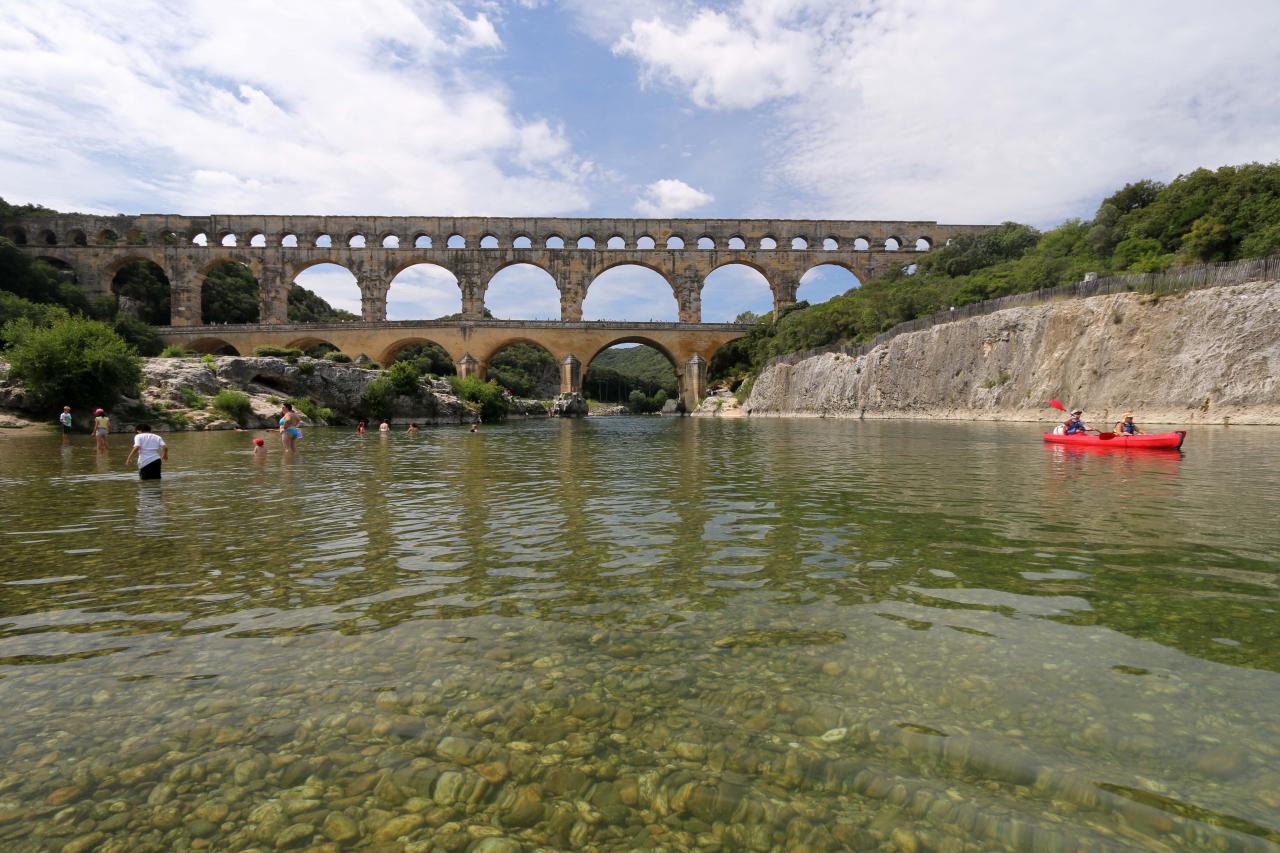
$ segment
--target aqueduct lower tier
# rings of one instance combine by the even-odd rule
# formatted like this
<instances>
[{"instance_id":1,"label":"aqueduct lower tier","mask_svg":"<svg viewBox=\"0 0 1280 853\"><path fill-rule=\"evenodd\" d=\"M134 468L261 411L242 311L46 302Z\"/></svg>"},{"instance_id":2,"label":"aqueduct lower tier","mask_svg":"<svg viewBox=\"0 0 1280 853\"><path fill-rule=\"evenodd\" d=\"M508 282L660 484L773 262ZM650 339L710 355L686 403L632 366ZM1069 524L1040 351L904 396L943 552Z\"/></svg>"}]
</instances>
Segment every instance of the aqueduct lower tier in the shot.
<instances>
[{"instance_id":1,"label":"aqueduct lower tier","mask_svg":"<svg viewBox=\"0 0 1280 853\"><path fill-rule=\"evenodd\" d=\"M689 409L696 407L705 393L708 362L721 346L744 335L749 326L725 324L633 323L481 320L477 321L410 321L267 325L221 325L197 327L169 327L159 331L166 344L176 344L202 352L224 352L230 350L242 355L251 355L257 346L310 348L325 343L351 355L364 355L388 365L403 348L416 344L435 343L447 350L461 376L485 378L490 358L513 343L532 343L549 351L559 365L561 393L581 393L584 370L600 351L619 343L640 343L654 347L666 356L676 372L681 398Z\"/></svg>"},{"instance_id":2,"label":"aqueduct lower tier","mask_svg":"<svg viewBox=\"0 0 1280 853\"><path fill-rule=\"evenodd\" d=\"M631 263L656 271L666 280L678 304L680 323L701 322L701 291L707 276L718 267L739 263L758 270L770 284L775 311L794 303L801 276L815 266L830 264L848 269L861 280L910 263L954 237L991 228L983 225L945 225L923 221L754 220L222 216L195 217L150 214L135 216L78 216L30 217L0 220L0 232L33 256L70 268L89 291L109 294L115 274L126 264L141 260L158 264L171 284L171 325L201 325L201 289L206 273L227 261L245 264L259 281L259 317L263 324L287 323L287 292L295 277L306 268L327 262L343 266L355 275L361 294L363 321L384 321L391 279L411 265L426 263L444 267L458 279L464 320L483 317L486 290L493 276L508 265L531 264L549 272L559 289L562 321L579 322L588 289L595 278L610 268Z\"/></svg>"}]
</instances>

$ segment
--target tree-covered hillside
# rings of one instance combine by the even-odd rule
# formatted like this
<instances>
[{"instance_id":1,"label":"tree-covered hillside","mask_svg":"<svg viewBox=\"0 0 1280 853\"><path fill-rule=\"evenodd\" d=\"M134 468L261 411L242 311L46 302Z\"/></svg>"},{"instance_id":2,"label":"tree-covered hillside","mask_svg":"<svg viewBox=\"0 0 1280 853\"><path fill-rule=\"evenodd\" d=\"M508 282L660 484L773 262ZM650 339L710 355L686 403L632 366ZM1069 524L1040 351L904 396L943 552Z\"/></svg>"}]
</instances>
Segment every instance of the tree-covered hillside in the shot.
<instances>
[{"instance_id":1,"label":"tree-covered hillside","mask_svg":"<svg viewBox=\"0 0 1280 853\"><path fill-rule=\"evenodd\" d=\"M775 321L769 317L756 325L748 336L723 348L711 362L711 379L739 377L757 371L770 357L839 342L863 342L898 323L941 310L996 297L1080 281L1088 271L1103 275L1160 271L1181 265L1280 254L1280 164L1250 164L1210 170L1202 168L1164 184L1149 179L1129 184L1104 200L1091 220L1070 220L1047 232L1009 221L989 232L959 237L920 260L917 267L899 269L819 305L796 304Z\"/></svg>"}]
</instances>

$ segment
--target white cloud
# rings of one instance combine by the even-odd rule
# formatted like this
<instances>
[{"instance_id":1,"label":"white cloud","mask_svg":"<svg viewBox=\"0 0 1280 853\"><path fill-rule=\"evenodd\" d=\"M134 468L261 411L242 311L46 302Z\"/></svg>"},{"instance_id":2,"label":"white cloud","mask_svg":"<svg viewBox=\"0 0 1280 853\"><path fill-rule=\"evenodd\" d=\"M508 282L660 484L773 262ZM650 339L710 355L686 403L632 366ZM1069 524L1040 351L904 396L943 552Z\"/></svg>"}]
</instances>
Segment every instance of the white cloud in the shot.
<instances>
[{"instance_id":1,"label":"white cloud","mask_svg":"<svg viewBox=\"0 0 1280 853\"><path fill-rule=\"evenodd\" d=\"M372 0L357 9L346 4L309 2L191 4L178 11L160 0L108 4L52 0L38 4L5 4L0 19L0 183L10 201L38 201L61 209L191 212L489 214L580 211L588 202L583 174L561 129L538 117L527 121L512 111L504 86L467 67L502 47L496 30L486 14L469 14L450 0Z\"/></svg>"},{"instance_id":2,"label":"white cloud","mask_svg":"<svg viewBox=\"0 0 1280 853\"><path fill-rule=\"evenodd\" d=\"M646 186L636 200L634 207L641 216L658 218L677 215L714 201L713 196L695 188L678 179L661 179Z\"/></svg>"},{"instance_id":3,"label":"white cloud","mask_svg":"<svg viewBox=\"0 0 1280 853\"><path fill-rule=\"evenodd\" d=\"M614 50L639 61L641 80L660 81L701 107L720 110L768 106L780 131L766 140L771 168L760 179L790 202L791 214L838 217L998 221L1011 218L1048 225L1072 215L1091 215L1098 199L1131 180L1149 177L1167 179L1198 166L1276 159L1280 125L1280 56L1272 36L1280 26L1280 4L1258 0L1236 2L1208 28L1198 2L1118 4L1092 0L1071 4L1007 4L912 0L886 5L870 0L741 0L729 10L631 21Z\"/></svg>"}]
</instances>

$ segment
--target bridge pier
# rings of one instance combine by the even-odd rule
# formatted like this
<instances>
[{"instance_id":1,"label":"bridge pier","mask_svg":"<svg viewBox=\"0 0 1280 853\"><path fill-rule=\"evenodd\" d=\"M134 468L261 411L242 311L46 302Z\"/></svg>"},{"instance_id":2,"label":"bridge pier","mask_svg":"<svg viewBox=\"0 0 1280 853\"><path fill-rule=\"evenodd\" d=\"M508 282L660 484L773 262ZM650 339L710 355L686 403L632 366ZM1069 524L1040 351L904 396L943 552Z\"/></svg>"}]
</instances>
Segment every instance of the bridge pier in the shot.
<instances>
[{"instance_id":1,"label":"bridge pier","mask_svg":"<svg viewBox=\"0 0 1280 853\"><path fill-rule=\"evenodd\" d=\"M171 279L170 302L170 326L199 326L203 324L201 299L202 287L202 277L178 272Z\"/></svg>"},{"instance_id":2,"label":"bridge pier","mask_svg":"<svg viewBox=\"0 0 1280 853\"><path fill-rule=\"evenodd\" d=\"M460 378L475 377L483 381L487 372L487 363L479 361L469 353L467 353L455 363L455 367L457 374Z\"/></svg>"},{"instance_id":3,"label":"bridge pier","mask_svg":"<svg viewBox=\"0 0 1280 853\"><path fill-rule=\"evenodd\" d=\"M389 283L385 276L375 272L365 271L359 274L357 282L361 292L361 310L362 320L369 322L386 321L387 305L387 296L389 289Z\"/></svg>"},{"instance_id":4,"label":"bridge pier","mask_svg":"<svg viewBox=\"0 0 1280 853\"><path fill-rule=\"evenodd\" d=\"M679 372L678 380L680 397L686 411L691 412L699 405L706 393L707 371L707 363L702 357L695 353L684 364Z\"/></svg>"},{"instance_id":5,"label":"bridge pier","mask_svg":"<svg viewBox=\"0 0 1280 853\"><path fill-rule=\"evenodd\" d=\"M560 362L560 394L567 394L573 393L580 394L582 390L582 366L580 360L572 354L568 354Z\"/></svg>"},{"instance_id":6,"label":"bridge pier","mask_svg":"<svg viewBox=\"0 0 1280 853\"><path fill-rule=\"evenodd\" d=\"M276 267L264 267L258 278L259 286L259 323L267 325L282 325L288 323L288 294L291 283L284 281L283 271Z\"/></svg>"},{"instance_id":7,"label":"bridge pier","mask_svg":"<svg viewBox=\"0 0 1280 853\"><path fill-rule=\"evenodd\" d=\"M799 286L799 278L785 277L780 276L771 281L774 298L773 315L776 320L782 310L796 303L796 298Z\"/></svg>"},{"instance_id":8,"label":"bridge pier","mask_svg":"<svg viewBox=\"0 0 1280 853\"><path fill-rule=\"evenodd\" d=\"M701 323L701 291L703 283L703 276L697 273L693 273L678 280L675 286L675 293L678 305L678 314L679 322L695 324Z\"/></svg>"}]
</instances>

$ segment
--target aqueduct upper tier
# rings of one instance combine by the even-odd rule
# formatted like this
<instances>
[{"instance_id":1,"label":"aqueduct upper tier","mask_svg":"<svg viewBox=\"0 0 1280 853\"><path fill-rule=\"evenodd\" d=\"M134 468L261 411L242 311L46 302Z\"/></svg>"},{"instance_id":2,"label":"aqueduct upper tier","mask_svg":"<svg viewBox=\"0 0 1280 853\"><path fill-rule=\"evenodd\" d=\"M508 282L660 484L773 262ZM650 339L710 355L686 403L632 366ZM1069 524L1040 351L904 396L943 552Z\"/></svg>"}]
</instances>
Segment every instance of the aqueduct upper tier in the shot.
<instances>
[{"instance_id":1,"label":"aqueduct upper tier","mask_svg":"<svg viewBox=\"0 0 1280 853\"><path fill-rule=\"evenodd\" d=\"M133 216L37 216L0 220L1 233L31 254L71 269L90 292L109 293L116 271L137 260L153 261L164 271L171 285L171 325L201 326L201 289L206 273L227 261L246 264L259 282L260 323L286 324L288 287L302 270L325 262L343 266L354 274L361 292L363 321L384 321L390 280L409 266L426 262L446 268L458 279L464 320L483 317L486 287L496 273L513 264L532 264L550 273L559 289L562 321L579 322L588 288L598 274L625 263L643 266L662 274L678 303L680 323L701 323L701 290L707 276L718 267L739 263L758 270L770 284L775 311L794 303L801 278L812 267L829 264L845 268L862 280L907 263L958 235L989 229L987 225L945 225L929 221L905 221L484 218L217 215L204 217L148 214Z\"/></svg>"}]
</instances>

